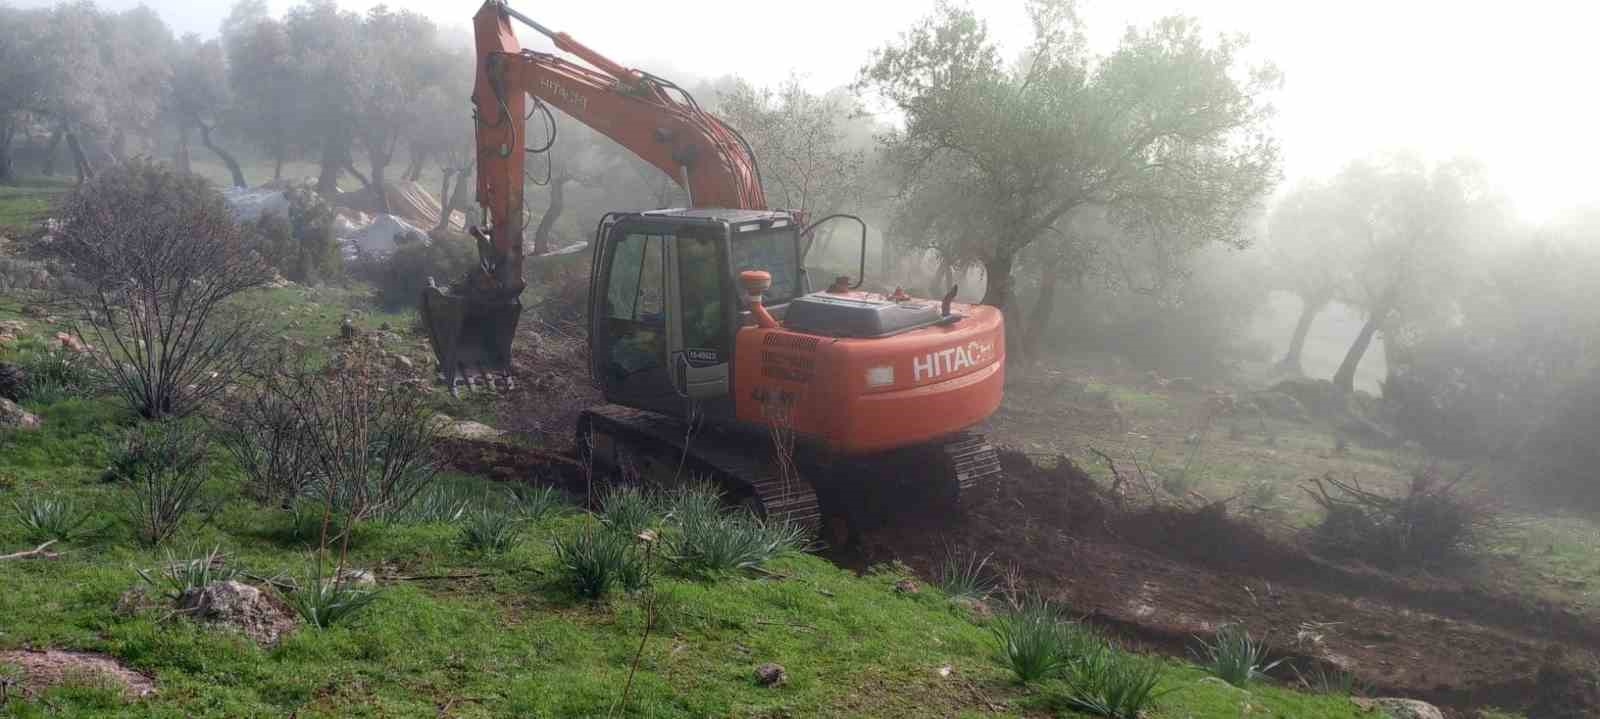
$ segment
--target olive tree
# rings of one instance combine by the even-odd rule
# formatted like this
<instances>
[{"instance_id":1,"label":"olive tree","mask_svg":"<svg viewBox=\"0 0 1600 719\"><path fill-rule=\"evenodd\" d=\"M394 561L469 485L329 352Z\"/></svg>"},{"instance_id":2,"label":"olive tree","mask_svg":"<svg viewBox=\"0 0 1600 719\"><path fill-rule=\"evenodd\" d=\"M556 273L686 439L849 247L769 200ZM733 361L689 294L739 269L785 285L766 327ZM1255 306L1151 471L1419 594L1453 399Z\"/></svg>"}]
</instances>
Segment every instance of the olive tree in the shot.
<instances>
[{"instance_id":1,"label":"olive tree","mask_svg":"<svg viewBox=\"0 0 1600 719\"><path fill-rule=\"evenodd\" d=\"M1306 181L1298 185L1274 205L1268 218L1267 253L1274 271L1276 287L1292 293L1301 300L1301 311L1287 350L1278 366L1295 374L1302 371L1301 359L1305 342L1315 319L1349 284L1352 261L1365 240L1358 217L1353 217L1334 186L1324 182Z\"/></svg>"},{"instance_id":2,"label":"olive tree","mask_svg":"<svg viewBox=\"0 0 1600 719\"><path fill-rule=\"evenodd\" d=\"M945 4L895 42L875 52L857 86L884 99L904 117L904 128L888 133L883 147L903 186L902 217L909 207L920 226L965 231L954 259L982 265L986 276L985 305L1010 306L1017 260L1030 245L1054 234L1057 223L1075 209L1093 204L1126 209L1130 218L1177 218L1180 213L1214 214L1268 188L1276 178L1277 146L1265 129L1272 110L1264 98L1279 82L1274 67L1243 68L1236 56L1244 41L1235 35L1208 40L1194 20L1171 16L1143 29L1130 29L1116 50L1103 58L1092 55L1083 42L1073 4L1067 0L1036 0L1028 5L1035 35L1022 63L1005 63L982 22L968 9Z\"/></svg>"}]
</instances>

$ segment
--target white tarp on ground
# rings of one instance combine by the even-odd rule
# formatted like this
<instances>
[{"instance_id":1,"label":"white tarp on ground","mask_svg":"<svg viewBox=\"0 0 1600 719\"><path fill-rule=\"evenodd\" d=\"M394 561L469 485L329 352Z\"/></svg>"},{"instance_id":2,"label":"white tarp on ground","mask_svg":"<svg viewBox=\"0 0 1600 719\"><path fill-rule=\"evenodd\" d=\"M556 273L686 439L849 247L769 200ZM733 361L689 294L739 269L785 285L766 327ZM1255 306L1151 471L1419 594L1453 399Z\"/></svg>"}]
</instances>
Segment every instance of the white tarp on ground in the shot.
<instances>
[{"instance_id":1,"label":"white tarp on ground","mask_svg":"<svg viewBox=\"0 0 1600 719\"><path fill-rule=\"evenodd\" d=\"M394 215L380 214L356 234L347 238L340 238L348 256L358 250L367 255L380 256L392 253L397 248L396 236L414 232L424 242L428 242L426 232Z\"/></svg>"},{"instance_id":2,"label":"white tarp on ground","mask_svg":"<svg viewBox=\"0 0 1600 719\"><path fill-rule=\"evenodd\" d=\"M229 187L221 191L237 222L253 222L266 214L275 213L287 218L289 203L283 191L278 189Z\"/></svg>"}]
</instances>

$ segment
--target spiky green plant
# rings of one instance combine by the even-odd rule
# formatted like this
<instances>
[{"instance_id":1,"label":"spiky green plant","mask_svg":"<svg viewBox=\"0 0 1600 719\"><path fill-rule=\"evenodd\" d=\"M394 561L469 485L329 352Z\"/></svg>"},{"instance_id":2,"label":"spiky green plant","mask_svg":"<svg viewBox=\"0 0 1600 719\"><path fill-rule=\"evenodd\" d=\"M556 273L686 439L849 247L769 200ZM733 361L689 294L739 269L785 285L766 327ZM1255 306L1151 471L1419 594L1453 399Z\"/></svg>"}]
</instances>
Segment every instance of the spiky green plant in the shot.
<instances>
[{"instance_id":1,"label":"spiky green plant","mask_svg":"<svg viewBox=\"0 0 1600 719\"><path fill-rule=\"evenodd\" d=\"M347 623L376 600L382 593L377 589L360 586L336 571L333 576L325 576L321 559L312 563L300 585L288 593L286 599L306 623L318 629L327 629L339 624Z\"/></svg>"},{"instance_id":2,"label":"spiky green plant","mask_svg":"<svg viewBox=\"0 0 1600 719\"><path fill-rule=\"evenodd\" d=\"M633 485L620 485L609 488L600 499L600 518L605 525L621 534L631 537L657 523L659 515L656 503L638 487Z\"/></svg>"},{"instance_id":3,"label":"spiky green plant","mask_svg":"<svg viewBox=\"0 0 1600 719\"><path fill-rule=\"evenodd\" d=\"M69 498L34 494L13 500L11 506L19 524L31 541L70 541L90 518L90 513L82 510Z\"/></svg>"},{"instance_id":4,"label":"spiky green plant","mask_svg":"<svg viewBox=\"0 0 1600 719\"><path fill-rule=\"evenodd\" d=\"M934 584L951 599L981 599L986 597L996 588L997 580L987 565L993 553L981 555L973 551L960 551L949 545L942 560L934 569Z\"/></svg>"},{"instance_id":5,"label":"spiky green plant","mask_svg":"<svg viewBox=\"0 0 1600 719\"><path fill-rule=\"evenodd\" d=\"M556 536L553 541L558 570L562 580L580 597L593 600L604 596L615 586L638 588L645 582L645 567L635 537L588 521L566 536Z\"/></svg>"},{"instance_id":6,"label":"spiky green plant","mask_svg":"<svg viewBox=\"0 0 1600 719\"><path fill-rule=\"evenodd\" d=\"M1297 667L1290 666L1296 676L1297 682L1307 691L1314 693L1347 696L1370 696L1373 692L1372 686L1351 672L1341 669L1325 667L1321 664L1317 664L1303 674Z\"/></svg>"},{"instance_id":7,"label":"spiky green plant","mask_svg":"<svg viewBox=\"0 0 1600 719\"><path fill-rule=\"evenodd\" d=\"M680 514L675 515L677 532L669 536L667 556L679 569L692 574L708 574L754 568L786 552L800 551L810 543L810 536L804 528L789 522L759 518L746 511L714 509L701 505L690 505Z\"/></svg>"},{"instance_id":8,"label":"spiky green plant","mask_svg":"<svg viewBox=\"0 0 1600 719\"><path fill-rule=\"evenodd\" d=\"M403 510L394 514L392 518L399 521L414 523L455 523L467 515L474 504L480 502L484 493L480 490L453 482L436 482L416 496Z\"/></svg>"},{"instance_id":9,"label":"spiky green plant","mask_svg":"<svg viewBox=\"0 0 1600 719\"><path fill-rule=\"evenodd\" d=\"M548 485L531 486L527 485L518 485L512 489L512 506L527 521L537 521L545 517L562 511L567 505L566 495L558 488Z\"/></svg>"},{"instance_id":10,"label":"spiky green plant","mask_svg":"<svg viewBox=\"0 0 1600 719\"><path fill-rule=\"evenodd\" d=\"M464 549L490 554L502 554L511 549L520 538L523 526L521 517L496 508L484 507L466 513L460 525L458 542Z\"/></svg>"},{"instance_id":11,"label":"spiky green plant","mask_svg":"<svg viewBox=\"0 0 1600 719\"><path fill-rule=\"evenodd\" d=\"M1056 607L1041 600L1028 600L1012 611L998 618L990 627L998 642L998 658L1001 664L1010 669L1019 682L1026 683L1061 675L1079 658L1093 652L1104 642L1090 630L1078 624L1064 621Z\"/></svg>"},{"instance_id":12,"label":"spiky green plant","mask_svg":"<svg viewBox=\"0 0 1600 719\"><path fill-rule=\"evenodd\" d=\"M166 597L177 600L190 591L197 590L215 582L227 581L238 575L237 571L225 564L225 558L219 546L206 550L194 547L182 559L170 550L165 551L165 562L154 574L143 569L135 569L136 573L148 584L162 591Z\"/></svg>"},{"instance_id":13,"label":"spiky green plant","mask_svg":"<svg viewBox=\"0 0 1600 719\"><path fill-rule=\"evenodd\" d=\"M1280 664L1282 659L1263 664L1268 654L1266 643L1254 640L1243 626L1236 625L1225 625L1218 630L1212 642L1197 638L1202 647L1194 653L1199 664L1210 672L1233 686L1244 687Z\"/></svg>"},{"instance_id":14,"label":"spiky green plant","mask_svg":"<svg viewBox=\"0 0 1600 719\"><path fill-rule=\"evenodd\" d=\"M1082 655L1068 663L1063 676L1065 689L1061 698L1066 707L1077 711L1115 719L1139 719L1166 691L1157 690L1165 670L1159 663L1121 651L1103 642L1098 642Z\"/></svg>"}]
</instances>

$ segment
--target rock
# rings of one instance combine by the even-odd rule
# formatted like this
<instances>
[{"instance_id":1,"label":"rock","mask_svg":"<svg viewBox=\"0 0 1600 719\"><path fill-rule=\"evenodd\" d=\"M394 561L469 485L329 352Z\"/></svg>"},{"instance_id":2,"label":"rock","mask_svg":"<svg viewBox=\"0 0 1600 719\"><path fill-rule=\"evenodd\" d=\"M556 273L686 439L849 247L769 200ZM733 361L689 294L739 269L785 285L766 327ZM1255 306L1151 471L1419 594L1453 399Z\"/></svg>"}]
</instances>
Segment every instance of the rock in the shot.
<instances>
[{"instance_id":1,"label":"rock","mask_svg":"<svg viewBox=\"0 0 1600 719\"><path fill-rule=\"evenodd\" d=\"M223 624L238 629L260 644L272 644L295 626L294 617L272 602L258 588L235 581L225 581L186 591L178 600L178 608L193 618L215 624Z\"/></svg>"},{"instance_id":2,"label":"rock","mask_svg":"<svg viewBox=\"0 0 1600 719\"><path fill-rule=\"evenodd\" d=\"M1363 709L1370 711L1375 709L1394 719L1444 719L1443 713L1437 708L1430 704L1417 700L1398 698L1387 698L1367 699L1356 697L1351 700L1354 704Z\"/></svg>"},{"instance_id":3,"label":"rock","mask_svg":"<svg viewBox=\"0 0 1600 719\"><path fill-rule=\"evenodd\" d=\"M30 274L28 282L28 289L33 290L46 290L50 288L51 284L51 276L49 272L43 268L35 268Z\"/></svg>"},{"instance_id":4,"label":"rock","mask_svg":"<svg viewBox=\"0 0 1600 719\"><path fill-rule=\"evenodd\" d=\"M768 687L780 685L786 680L786 671L781 665L774 663L765 663L755 668L755 679L759 686Z\"/></svg>"},{"instance_id":5,"label":"rock","mask_svg":"<svg viewBox=\"0 0 1600 719\"><path fill-rule=\"evenodd\" d=\"M80 354L89 352L93 347L85 343L75 336L66 332L58 332L53 336L59 343L62 348Z\"/></svg>"},{"instance_id":6,"label":"rock","mask_svg":"<svg viewBox=\"0 0 1600 719\"><path fill-rule=\"evenodd\" d=\"M980 623L993 617L994 611L986 601L982 599L967 597L956 599L956 605L966 610L972 620Z\"/></svg>"},{"instance_id":7,"label":"rock","mask_svg":"<svg viewBox=\"0 0 1600 719\"><path fill-rule=\"evenodd\" d=\"M30 430L38 428L40 424L39 418L23 409L13 401L0 397L0 429Z\"/></svg>"},{"instance_id":8,"label":"rock","mask_svg":"<svg viewBox=\"0 0 1600 719\"><path fill-rule=\"evenodd\" d=\"M395 369L400 370L409 371L414 369L414 363L410 358L404 355L394 355L393 360Z\"/></svg>"},{"instance_id":9,"label":"rock","mask_svg":"<svg viewBox=\"0 0 1600 719\"><path fill-rule=\"evenodd\" d=\"M506 433L502 431L478 422L465 420L457 421L446 415L440 414L435 416L437 421L441 423L440 432L443 436L469 440L494 440Z\"/></svg>"},{"instance_id":10,"label":"rock","mask_svg":"<svg viewBox=\"0 0 1600 719\"><path fill-rule=\"evenodd\" d=\"M140 585L131 588L123 592L116 601L113 608L114 613L119 616L130 616L145 608L154 606L144 586Z\"/></svg>"},{"instance_id":11,"label":"rock","mask_svg":"<svg viewBox=\"0 0 1600 719\"><path fill-rule=\"evenodd\" d=\"M915 581L909 578L903 578L896 582L894 586L895 593L910 594L914 594L918 592L919 588Z\"/></svg>"},{"instance_id":12,"label":"rock","mask_svg":"<svg viewBox=\"0 0 1600 719\"><path fill-rule=\"evenodd\" d=\"M27 371L18 365L7 363L0 363L0 398L19 402L27 379Z\"/></svg>"},{"instance_id":13,"label":"rock","mask_svg":"<svg viewBox=\"0 0 1600 719\"><path fill-rule=\"evenodd\" d=\"M0 321L0 333L15 335L21 335L25 333L28 327L28 322L20 320L7 320L5 321Z\"/></svg>"},{"instance_id":14,"label":"rock","mask_svg":"<svg viewBox=\"0 0 1600 719\"><path fill-rule=\"evenodd\" d=\"M1297 399L1290 395L1275 391L1268 391L1255 394L1252 399L1255 406L1259 408L1261 412L1271 417L1299 422L1308 422L1310 418L1304 405Z\"/></svg>"},{"instance_id":15,"label":"rock","mask_svg":"<svg viewBox=\"0 0 1600 719\"><path fill-rule=\"evenodd\" d=\"M48 310L42 306L38 305L25 305L21 311L24 316L40 318L48 316Z\"/></svg>"},{"instance_id":16,"label":"rock","mask_svg":"<svg viewBox=\"0 0 1600 719\"><path fill-rule=\"evenodd\" d=\"M355 586L376 586L377 582L375 576L371 571L354 568L346 568L338 572L335 580L339 583Z\"/></svg>"}]
</instances>

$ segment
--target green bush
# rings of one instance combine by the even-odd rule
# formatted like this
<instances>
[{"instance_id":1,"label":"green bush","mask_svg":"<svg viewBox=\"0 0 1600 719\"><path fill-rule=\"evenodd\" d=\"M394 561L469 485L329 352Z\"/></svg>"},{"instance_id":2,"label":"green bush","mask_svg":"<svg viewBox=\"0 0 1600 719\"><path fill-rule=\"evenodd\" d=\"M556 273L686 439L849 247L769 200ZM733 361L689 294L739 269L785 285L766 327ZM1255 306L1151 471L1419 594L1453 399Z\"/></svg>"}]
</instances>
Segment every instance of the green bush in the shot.
<instances>
[{"instance_id":1,"label":"green bush","mask_svg":"<svg viewBox=\"0 0 1600 719\"><path fill-rule=\"evenodd\" d=\"M80 509L70 499L39 495L31 495L12 501L12 507L19 524L31 541L69 541L90 517L89 513Z\"/></svg>"},{"instance_id":2,"label":"green bush","mask_svg":"<svg viewBox=\"0 0 1600 719\"><path fill-rule=\"evenodd\" d=\"M1244 687L1280 664L1283 659L1264 664L1267 654L1267 647L1264 642L1254 641L1246 629L1237 625L1227 625L1220 628L1212 642L1200 640L1201 648L1194 652L1198 661L1205 669L1233 686Z\"/></svg>"},{"instance_id":3,"label":"green bush","mask_svg":"<svg viewBox=\"0 0 1600 719\"><path fill-rule=\"evenodd\" d=\"M335 212L333 207L316 193L311 185L299 184L284 191L289 204L287 216L277 213L266 213L246 227L247 239L261 253L268 263L286 278L295 282L308 283L335 278L341 273L342 259L334 233Z\"/></svg>"},{"instance_id":4,"label":"green bush","mask_svg":"<svg viewBox=\"0 0 1600 719\"><path fill-rule=\"evenodd\" d=\"M566 537L558 536L553 540L559 573L562 579L577 596L593 600L605 596L612 588L620 586L626 589L640 589L648 580L644 559L636 537L585 521L583 525Z\"/></svg>"},{"instance_id":5,"label":"green bush","mask_svg":"<svg viewBox=\"0 0 1600 719\"><path fill-rule=\"evenodd\" d=\"M1103 642L1097 642L1076 660L1069 663L1064 674L1065 689L1062 699L1066 707L1077 711L1115 719L1140 719L1164 692L1157 689L1165 670L1160 664L1136 655L1120 651Z\"/></svg>"},{"instance_id":6,"label":"green bush","mask_svg":"<svg viewBox=\"0 0 1600 719\"><path fill-rule=\"evenodd\" d=\"M1104 642L1091 631L1075 623L1062 621L1057 608L1047 602L1031 600L993 622L991 629L999 644L999 660L1021 682L1026 683L1063 675L1075 661L1103 646Z\"/></svg>"}]
</instances>

